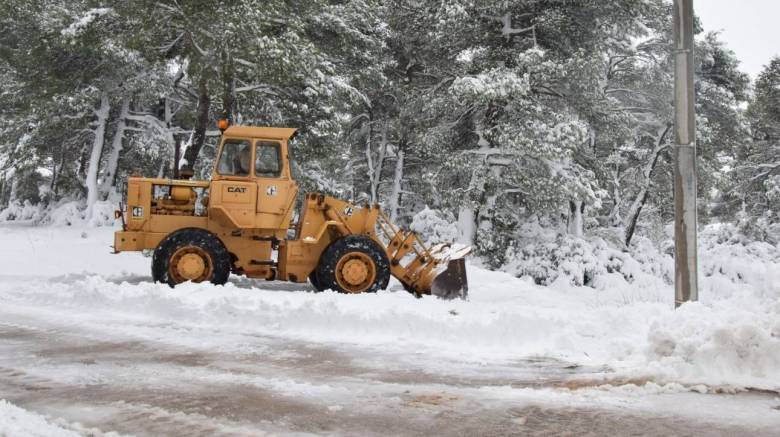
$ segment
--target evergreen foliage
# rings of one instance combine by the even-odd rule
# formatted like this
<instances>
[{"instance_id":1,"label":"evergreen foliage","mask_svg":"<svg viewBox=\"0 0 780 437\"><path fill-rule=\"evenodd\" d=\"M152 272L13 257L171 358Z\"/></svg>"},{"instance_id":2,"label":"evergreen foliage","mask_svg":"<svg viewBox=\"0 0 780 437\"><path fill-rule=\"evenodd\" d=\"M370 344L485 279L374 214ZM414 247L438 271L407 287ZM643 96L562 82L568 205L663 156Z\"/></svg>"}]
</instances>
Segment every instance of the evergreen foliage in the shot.
<instances>
[{"instance_id":1,"label":"evergreen foliage","mask_svg":"<svg viewBox=\"0 0 780 437\"><path fill-rule=\"evenodd\" d=\"M131 172L171 177L174 165L193 168L203 178L209 174L217 139L216 118L228 115L235 123L296 127L301 130L294 147L303 189L328 192L353 201L380 203L402 225L410 225L418 212L457 221L457 239L474 245L490 265L498 267L520 252L521 224L531 221L579 238L595 229L615 229L626 246L637 232L648 234L671 220L672 70L670 5L662 0L605 0L600 2L429 0L239 0L228 2L160 0L29 0L4 2L0 24L0 208L27 203L43 207L81 198L88 218L96 201L111 198ZM780 59L774 59L757 80L754 93L734 54L713 34L697 36L697 94L701 219L772 225L780 221ZM183 160L173 163L175 145L182 144Z\"/></svg>"}]
</instances>

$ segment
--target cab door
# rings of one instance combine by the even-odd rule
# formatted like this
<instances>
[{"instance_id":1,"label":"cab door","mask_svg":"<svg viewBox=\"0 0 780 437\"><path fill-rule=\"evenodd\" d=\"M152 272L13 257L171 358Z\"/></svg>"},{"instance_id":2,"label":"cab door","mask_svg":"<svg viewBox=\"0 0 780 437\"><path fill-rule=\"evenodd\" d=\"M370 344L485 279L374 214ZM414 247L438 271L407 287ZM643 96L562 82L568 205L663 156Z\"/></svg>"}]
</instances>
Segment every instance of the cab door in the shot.
<instances>
[{"instance_id":1,"label":"cab door","mask_svg":"<svg viewBox=\"0 0 780 437\"><path fill-rule=\"evenodd\" d=\"M255 141L255 155L254 172L257 186L256 213L255 223L257 228L277 231L277 238L284 238L292 216L293 205L297 192L297 185L291 178L288 161L286 154L286 143L273 140L260 140Z\"/></svg>"},{"instance_id":2,"label":"cab door","mask_svg":"<svg viewBox=\"0 0 780 437\"><path fill-rule=\"evenodd\" d=\"M226 227L233 227L243 229L255 228L255 213L257 197L257 186L252 179L251 175L252 159L252 142L248 139L231 139L223 141L214 177L211 183L209 206L209 219L217 222Z\"/></svg>"}]
</instances>

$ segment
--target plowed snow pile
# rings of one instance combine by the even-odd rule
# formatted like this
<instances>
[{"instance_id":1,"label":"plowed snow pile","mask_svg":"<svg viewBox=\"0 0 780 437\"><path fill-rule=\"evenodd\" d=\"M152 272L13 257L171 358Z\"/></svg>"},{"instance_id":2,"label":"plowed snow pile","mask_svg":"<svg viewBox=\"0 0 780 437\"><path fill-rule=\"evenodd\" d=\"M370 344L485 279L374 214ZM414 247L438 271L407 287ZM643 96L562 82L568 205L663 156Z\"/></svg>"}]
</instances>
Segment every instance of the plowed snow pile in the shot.
<instances>
[{"instance_id":1,"label":"plowed snow pile","mask_svg":"<svg viewBox=\"0 0 780 437\"><path fill-rule=\"evenodd\" d=\"M155 324L180 327L215 326L228 332L253 333L326 342L350 343L401 351L414 351L434 363L437 356L480 362L512 360L533 356L547 356L584 364L609 366L622 376L651 377L655 382L780 389L780 274L778 248L767 244L705 243L702 248L701 301L673 310L673 288L662 281L638 277L632 284L620 279L599 281L598 288L568 286L559 280L547 288L507 274L469 266L470 301L442 301L432 298L415 299L393 282L390 290L373 295L341 295L331 292L313 293L308 285L252 281L234 277L225 287L187 283L175 289L149 282L150 259L137 254L109 255L113 229L36 228L17 226L0 228L0 303L6 311L37 312L88 327L93 322L106 327L105 320L136 320L145 324L116 323L114 329L170 343L186 343L194 340L149 328ZM242 344L213 344L212 348L240 348ZM209 345L209 339L197 339L199 346Z\"/></svg>"},{"instance_id":2,"label":"plowed snow pile","mask_svg":"<svg viewBox=\"0 0 780 437\"><path fill-rule=\"evenodd\" d=\"M7 436L46 437L79 437L81 434L62 428L50 422L42 416L20 408L4 400L0 400L0 436Z\"/></svg>"}]
</instances>

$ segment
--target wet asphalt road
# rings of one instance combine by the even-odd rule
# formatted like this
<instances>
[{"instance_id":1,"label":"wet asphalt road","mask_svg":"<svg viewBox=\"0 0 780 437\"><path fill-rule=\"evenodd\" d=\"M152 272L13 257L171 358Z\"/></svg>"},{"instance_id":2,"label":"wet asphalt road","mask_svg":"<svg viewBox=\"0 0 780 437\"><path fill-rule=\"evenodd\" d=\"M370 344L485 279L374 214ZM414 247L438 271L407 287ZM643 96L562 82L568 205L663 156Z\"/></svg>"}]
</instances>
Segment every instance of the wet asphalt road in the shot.
<instances>
[{"instance_id":1,"label":"wet asphalt road","mask_svg":"<svg viewBox=\"0 0 780 437\"><path fill-rule=\"evenodd\" d=\"M0 308L0 397L28 410L44 414L84 434L171 435L205 436L226 435L443 435L481 436L498 435L709 435L778 435L780 411L776 411L778 424L748 422L720 417L696 417L675 413L673 408L645 408L647 399L621 398L605 393L611 400L604 404L598 394L578 395L591 381L606 377L605 369L587 369L551 360L537 359L499 365L479 365L442 362L440 369L425 363L425 357L399 356L363 348L317 344L251 335L240 336L240 347L229 353L126 336L107 335L62 321L30 317L17 309ZM651 400L649 404L670 402L736 405L767 409L775 401L772 394L712 395L683 393ZM173 325L146 326L142 329L162 330L186 336L226 336L226 341L236 341L235 333L197 332Z\"/></svg>"}]
</instances>

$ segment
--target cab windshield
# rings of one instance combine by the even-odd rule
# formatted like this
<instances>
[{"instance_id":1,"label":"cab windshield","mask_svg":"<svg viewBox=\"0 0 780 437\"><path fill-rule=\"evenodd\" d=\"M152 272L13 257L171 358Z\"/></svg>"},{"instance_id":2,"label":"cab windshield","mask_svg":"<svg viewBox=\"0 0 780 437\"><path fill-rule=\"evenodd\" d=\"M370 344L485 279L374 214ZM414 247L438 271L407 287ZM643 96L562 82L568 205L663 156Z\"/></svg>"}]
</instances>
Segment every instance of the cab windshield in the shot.
<instances>
[{"instance_id":1,"label":"cab windshield","mask_svg":"<svg viewBox=\"0 0 780 437\"><path fill-rule=\"evenodd\" d=\"M229 176L240 176L244 177L249 175L251 164L251 144L249 140L237 139L227 139L223 145L221 155L218 162L217 171L220 175Z\"/></svg>"}]
</instances>

